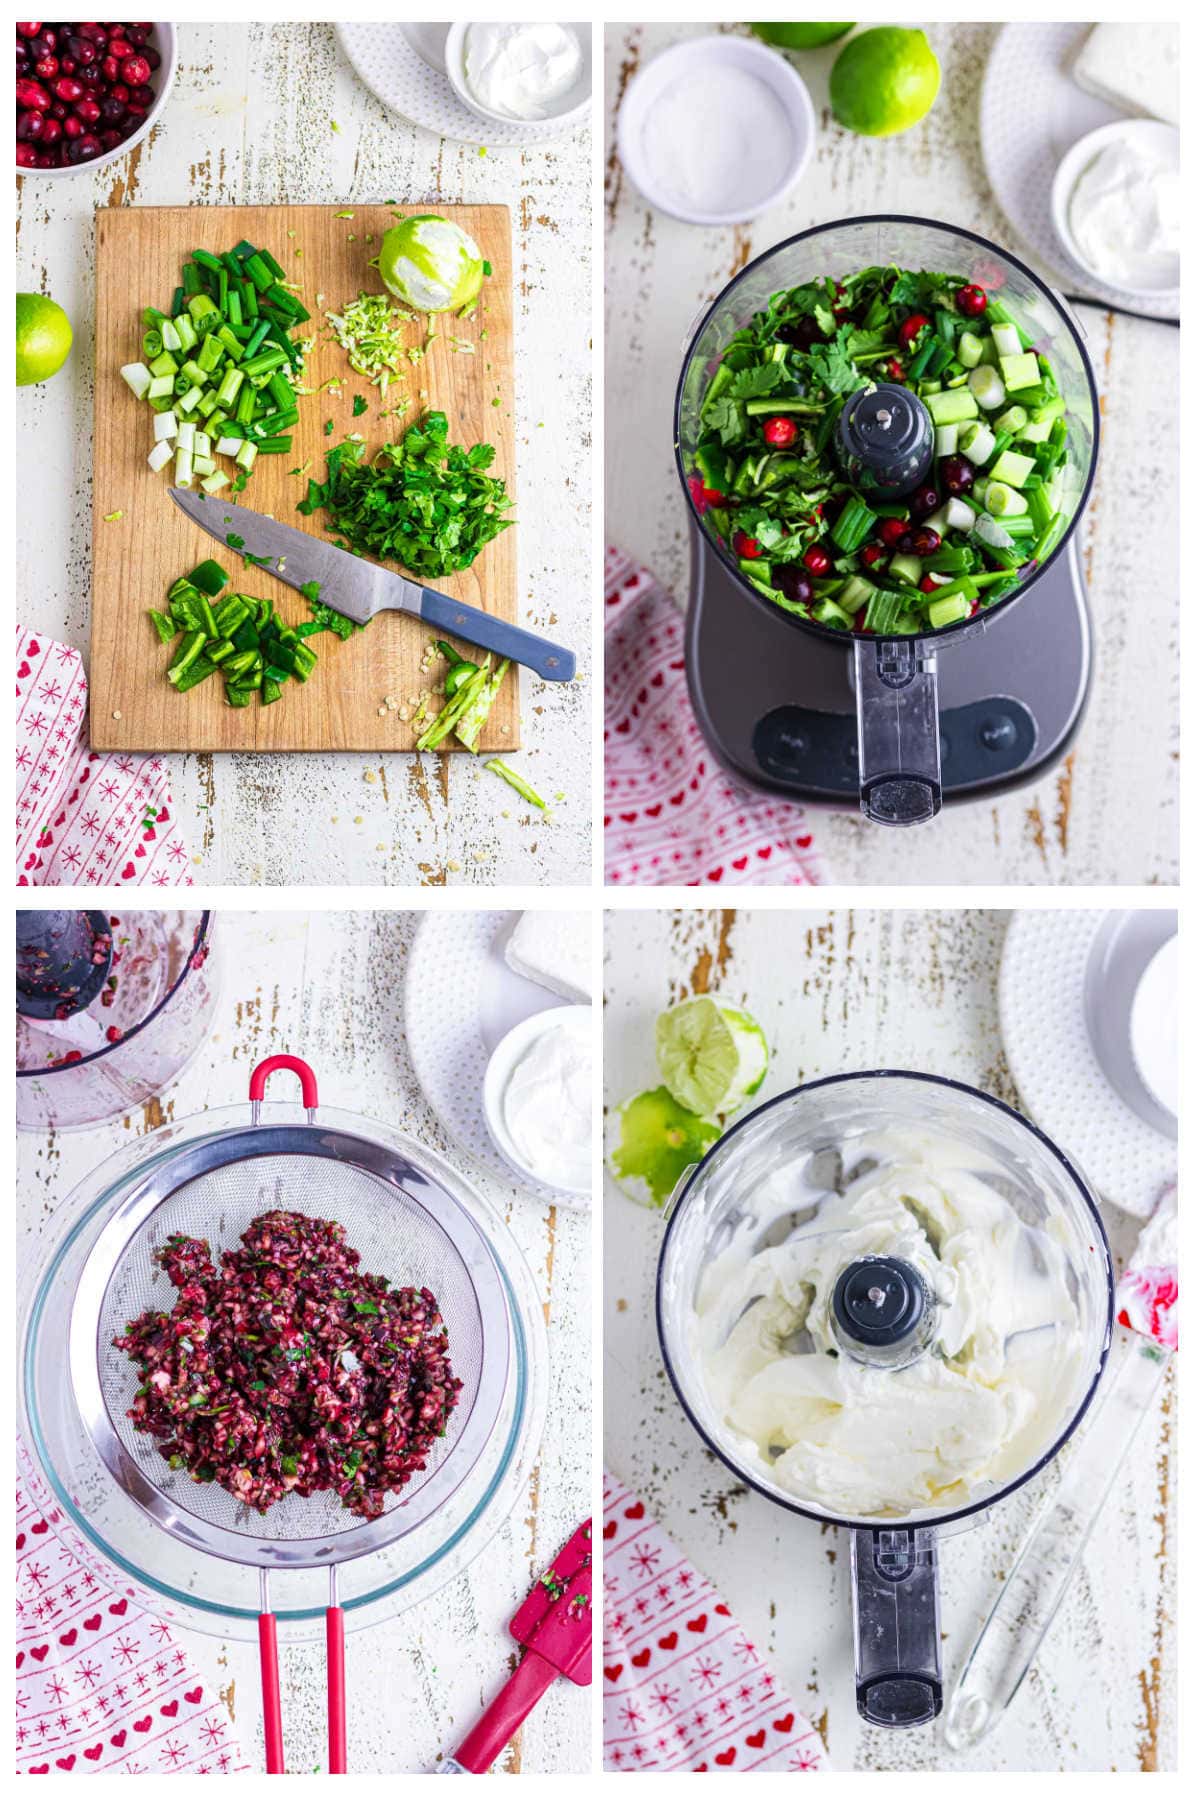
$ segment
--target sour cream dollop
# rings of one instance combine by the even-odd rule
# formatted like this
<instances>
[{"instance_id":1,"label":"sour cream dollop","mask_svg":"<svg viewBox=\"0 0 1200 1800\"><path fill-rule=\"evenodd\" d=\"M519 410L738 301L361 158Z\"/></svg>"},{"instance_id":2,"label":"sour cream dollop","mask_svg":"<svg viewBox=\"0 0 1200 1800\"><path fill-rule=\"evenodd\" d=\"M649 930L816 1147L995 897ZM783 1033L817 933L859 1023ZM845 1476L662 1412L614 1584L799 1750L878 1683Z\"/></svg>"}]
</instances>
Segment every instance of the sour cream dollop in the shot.
<instances>
[{"instance_id":1,"label":"sour cream dollop","mask_svg":"<svg viewBox=\"0 0 1200 1800\"><path fill-rule=\"evenodd\" d=\"M544 120L554 117L561 109L560 103L578 81L583 62L582 49L575 31L561 24L547 22L518 24L471 23L464 36L464 78L469 93L487 110L516 120Z\"/></svg>"},{"instance_id":2,"label":"sour cream dollop","mask_svg":"<svg viewBox=\"0 0 1200 1800\"><path fill-rule=\"evenodd\" d=\"M1067 209L1071 235L1082 259L1095 274L1117 286L1144 291L1178 284L1181 242L1180 173L1177 150L1173 158L1165 144L1140 139L1118 139L1105 146L1083 171L1072 190Z\"/></svg>"},{"instance_id":3,"label":"sour cream dollop","mask_svg":"<svg viewBox=\"0 0 1200 1800\"><path fill-rule=\"evenodd\" d=\"M509 1076L502 1102L504 1124L525 1168L550 1186L576 1190L586 1188L590 1177L592 1108L592 1032L587 1014L572 1012L557 1021L553 1019L525 1050Z\"/></svg>"}]
</instances>

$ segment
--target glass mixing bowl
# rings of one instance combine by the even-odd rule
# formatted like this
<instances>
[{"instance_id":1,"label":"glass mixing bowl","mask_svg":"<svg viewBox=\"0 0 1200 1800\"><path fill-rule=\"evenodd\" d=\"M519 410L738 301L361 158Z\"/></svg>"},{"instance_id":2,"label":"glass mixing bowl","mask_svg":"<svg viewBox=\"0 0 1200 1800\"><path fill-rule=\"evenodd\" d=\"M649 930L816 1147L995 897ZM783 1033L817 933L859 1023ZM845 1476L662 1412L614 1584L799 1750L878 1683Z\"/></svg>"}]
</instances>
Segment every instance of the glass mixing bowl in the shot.
<instances>
[{"instance_id":1,"label":"glass mixing bowl","mask_svg":"<svg viewBox=\"0 0 1200 1800\"><path fill-rule=\"evenodd\" d=\"M1114 1316L1111 1257L1094 1199L1072 1164L1037 1128L1002 1103L970 1087L927 1074L870 1070L813 1082L768 1102L735 1124L686 1178L673 1202L660 1256L657 1293L658 1328L666 1368L688 1417L709 1447L742 1482L793 1513L852 1531L859 1710L874 1723L890 1725L925 1723L941 1708L941 1679L937 1619L936 1548L938 1535L958 1529L1033 1477L1064 1445L1095 1393L1107 1356ZM888 1132L926 1133L952 1141L970 1174L1008 1202L1035 1265L1042 1247L1061 1266L1079 1350L1073 1361L1066 1359L1049 1403L1020 1441L1020 1463L1001 1479L978 1484L960 1504L905 1513L847 1516L772 1479L771 1469L720 1416L698 1358L696 1296L715 1259L731 1251L748 1255L782 1242L879 1159L871 1138ZM780 1215L780 1171L787 1171L787 1211ZM1040 1352L1053 1357L1058 1341Z\"/></svg>"},{"instance_id":2,"label":"glass mixing bowl","mask_svg":"<svg viewBox=\"0 0 1200 1800\"><path fill-rule=\"evenodd\" d=\"M854 648L859 712L860 789L863 812L880 824L912 824L932 817L940 808L940 750L937 717L936 649L984 630L1026 594L1061 555L1091 490L1098 446L1100 405L1083 337L1064 300L1015 257L972 231L921 218L884 214L844 220L810 228L767 251L732 280L702 316L687 347L676 395L675 444L678 473L698 531L748 601L794 628ZM715 528L711 513L689 487L701 432L701 405L715 368L732 335L766 305L772 295L822 277L840 278L867 267L890 266L955 273L1002 302L1015 322L1053 363L1066 406L1067 462L1060 507L1067 523L1050 555L1015 588L974 617L931 631L890 639L828 627L777 606L745 579L732 550Z\"/></svg>"},{"instance_id":3,"label":"glass mixing bowl","mask_svg":"<svg viewBox=\"0 0 1200 1800\"><path fill-rule=\"evenodd\" d=\"M245 1105L222 1108L165 1127L110 1157L74 1192L61 1211L68 1228L42 1264L22 1273L21 1426L46 1498L51 1527L81 1560L156 1616L212 1634L255 1640L259 1608L259 1569L206 1547L220 1537L199 1521L189 1538L152 1524L136 1462L171 1501L171 1484L148 1438L134 1445L121 1479L114 1478L112 1436L125 1429L120 1414L95 1417L73 1374L78 1352L77 1312L87 1317L89 1260L136 1202L138 1192L183 1156L192 1157L216 1140L247 1129ZM263 1108L263 1127L272 1132L284 1126L369 1142L381 1168L393 1157L393 1180L431 1184L448 1193L485 1239L502 1294L506 1343L496 1342L493 1376L504 1381L493 1430L466 1477L433 1512L380 1548L339 1561L341 1603L351 1630L391 1616L426 1598L459 1573L489 1542L526 1488L544 1423L548 1386L545 1328L535 1286L516 1242L477 1191L440 1157L380 1122L322 1105L315 1125L301 1106L274 1102ZM329 1581L327 1566L272 1568L272 1598L281 1638L298 1642L323 1636ZM174 1510L187 1522L192 1484L181 1476ZM223 1248L233 1235L214 1219L211 1236Z\"/></svg>"}]
</instances>

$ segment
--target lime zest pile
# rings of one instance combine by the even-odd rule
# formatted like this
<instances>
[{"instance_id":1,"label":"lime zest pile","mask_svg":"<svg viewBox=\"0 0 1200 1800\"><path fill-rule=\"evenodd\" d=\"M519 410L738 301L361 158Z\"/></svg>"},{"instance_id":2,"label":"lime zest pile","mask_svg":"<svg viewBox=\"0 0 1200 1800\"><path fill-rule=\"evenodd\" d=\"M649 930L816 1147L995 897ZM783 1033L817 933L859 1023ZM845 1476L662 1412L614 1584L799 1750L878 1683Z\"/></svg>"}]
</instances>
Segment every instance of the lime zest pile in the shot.
<instances>
[{"instance_id":1,"label":"lime zest pile","mask_svg":"<svg viewBox=\"0 0 1200 1800\"><path fill-rule=\"evenodd\" d=\"M381 395L386 395L389 385L398 378L400 361L408 355L401 328L414 321L415 315L385 295L362 292L339 313L327 312L325 317L354 371L377 387Z\"/></svg>"}]
</instances>

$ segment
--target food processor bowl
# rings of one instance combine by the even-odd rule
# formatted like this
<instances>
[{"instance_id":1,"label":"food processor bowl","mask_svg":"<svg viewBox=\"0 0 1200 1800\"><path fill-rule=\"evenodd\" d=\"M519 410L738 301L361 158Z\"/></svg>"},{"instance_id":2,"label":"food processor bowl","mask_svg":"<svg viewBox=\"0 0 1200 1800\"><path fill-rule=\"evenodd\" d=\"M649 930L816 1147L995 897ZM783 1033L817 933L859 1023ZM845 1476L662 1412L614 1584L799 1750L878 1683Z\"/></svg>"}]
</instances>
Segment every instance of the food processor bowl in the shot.
<instances>
[{"instance_id":1,"label":"food processor bowl","mask_svg":"<svg viewBox=\"0 0 1200 1800\"><path fill-rule=\"evenodd\" d=\"M67 1228L42 1265L22 1281L22 1425L46 1491L50 1525L80 1558L155 1614L209 1633L252 1639L258 1634L260 1572L269 1568L281 1637L295 1642L321 1636L332 1566L340 1573L340 1604L352 1629L393 1615L453 1578L498 1530L525 1486L544 1422L547 1393L545 1333L533 1280L512 1237L475 1189L442 1159L383 1123L324 1106L318 1120L303 1107L272 1101L250 1125L243 1104L167 1125L107 1160L75 1191L62 1211ZM231 1247L254 1214L276 1204L340 1219L366 1267L395 1281L430 1285L442 1303L454 1354L473 1369L464 1397L426 1469L389 1501L382 1518L365 1524L324 1495L285 1499L263 1516L237 1503L222 1489L168 1469L152 1438L133 1432L124 1414L137 1388L137 1369L110 1341L144 1305L170 1306L174 1292L150 1258L171 1231L201 1232L218 1250Z\"/></svg>"},{"instance_id":2,"label":"food processor bowl","mask_svg":"<svg viewBox=\"0 0 1200 1800\"><path fill-rule=\"evenodd\" d=\"M208 910L134 911L111 916L112 960L101 994L84 1009L60 1020L28 1017L17 1011L17 1127L33 1131L76 1131L132 1111L162 1094L182 1073L207 1037L219 996L219 958L214 958L214 915ZM21 946L18 940L18 982Z\"/></svg>"},{"instance_id":3,"label":"food processor bowl","mask_svg":"<svg viewBox=\"0 0 1200 1800\"><path fill-rule=\"evenodd\" d=\"M709 552L718 557L748 601L799 630L852 645L857 699L860 805L867 818L884 825L912 825L933 818L941 806L941 762L937 691L937 651L986 628L1025 596L1063 551L1090 493L1098 447L1100 405L1082 334L1064 299L1009 253L971 231L935 221L899 215L870 215L811 227L764 253L732 280L700 318L686 347L676 396L675 439L677 469L690 507ZM890 638L836 629L776 605L746 579L731 548L714 527L710 509L689 487L701 432L701 407L711 378L728 342L775 294L825 276L837 280L864 268L893 265L918 270L945 270L986 291L1053 364L1066 407L1067 458L1059 506L1066 523L1047 558L989 608L941 629Z\"/></svg>"},{"instance_id":4,"label":"food processor bowl","mask_svg":"<svg viewBox=\"0 0 1200 1800\"><path fill-rule=\"evenodd\" d=\"M744 1484L796 1514L851 1531L857 1696L860 1714L874 1725L902 1726L928 1723L940 1711L942 1688L938 1623L937 1544L1029 1480L1066 1442L1094 1396L1107 1356L1114 1314L1111 1258L1095 1202L1081 1177L1056 1145L1012 1109L976 1089L929 1074L883 1070L830 1077L790 1090L739 1120L685 1177L672 1201L658 1269L657 1318L664 1361L683 1408L704 1441ZM954 1165L1012 1209L1020 1257L1032 1280L1052 1269L1064 1316L1032 1345L1006 1339L1003 1353L1051 1359L1046 1402L1015 1434L1000 1471L944 1504L848 1514L777 1479L771 1460L723 1415L704 1366L698 1295L711 1295L712 1272L783 1244L800 1228L823 1233L821 1210L874 1168L887 1167L890 1141L942 1140L953 1149ZM831 1355L855 1354L889 1380L916 1357L941 1355L919 1332L922 1297L885 1256L868 1273L851 1248L830 1301ZM746 1291L730 1287L730 1317L716 1328L732 1330L751 1308ZM854 1319L867 1295L878 1310L875 1336ZM784 1358L800 1347L787 1337L775 1347ZM1075 1353L1065 1356L1058 1333L1069 1332ZM834 1267L838 1267L838 1240L830 1238ZM847 1346L847 1329L861 1341Z\"/></svg>"}]
</instances>

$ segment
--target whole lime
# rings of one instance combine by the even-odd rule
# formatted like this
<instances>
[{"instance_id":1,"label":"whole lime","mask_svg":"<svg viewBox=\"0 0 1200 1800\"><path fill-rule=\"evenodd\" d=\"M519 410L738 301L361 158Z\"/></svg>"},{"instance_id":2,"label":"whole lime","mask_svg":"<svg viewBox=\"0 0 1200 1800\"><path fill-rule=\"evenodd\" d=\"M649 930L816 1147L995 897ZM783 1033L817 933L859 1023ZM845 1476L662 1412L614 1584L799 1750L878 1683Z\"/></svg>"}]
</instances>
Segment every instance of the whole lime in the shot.
<instances>
[{"instance_id":1,"label":"whole lime","mask_svg":"<svg viewBox=\"0 0 1200 1800\"><path fill-rule=\"evenodd\" d=\"M18 385L31 385L47 380L59 371L69 356L73 339L71 324L65 311L48 297L34 293L17 293L16 298L16 379Z\"/></svg>"},{"instance_id":2,"label":"whole lime","mask_svg":"<svg viewBox=\"0 0 1200 1800\"><path fill-rule=\"evenodd\" d=\"M853 23L785 23L751 23L751 29L763 41L776 47L797 50L813 49L834 42L853 29Z\"/></svg>"},{"instance_id":3,"label":"whole lime","mask_svg":"<svg viewBox=\"0 0 1200 1800\"><path fill-rule=\"evenodd\" d=\"M859 134L874 136L894 135L907 130L920 121L932 108L940 87L940 67L923 30L884 25L864 32L847 43L837 58L830 76L830 96L833 114L842 125Z\"/></svg>"}]
</instances>

